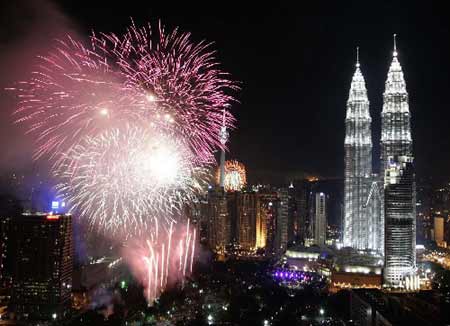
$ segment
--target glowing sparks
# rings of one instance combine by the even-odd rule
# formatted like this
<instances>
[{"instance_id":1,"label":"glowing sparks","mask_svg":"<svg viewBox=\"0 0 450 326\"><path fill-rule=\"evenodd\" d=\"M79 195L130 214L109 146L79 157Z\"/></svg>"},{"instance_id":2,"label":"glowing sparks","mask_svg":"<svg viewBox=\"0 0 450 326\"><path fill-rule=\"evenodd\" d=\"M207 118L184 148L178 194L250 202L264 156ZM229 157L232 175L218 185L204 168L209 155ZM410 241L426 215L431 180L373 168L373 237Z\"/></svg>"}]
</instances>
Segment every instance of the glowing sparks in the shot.
<instances>
[{"instance_id":1,"label":"glowing sparks","mask_svg":"<svg viewBox=\"0 0 450 326\"><path fill-rule=\"evenodd\" d=\"M235 100L229 93L237 88L236 84L228 79L228 75L219 69L210 44L203 42L196 44L190 40L190 34L174 31L167 33L161 25L156 31L149 27L140 28L133 25L121 36L110 34L91 35L89 47L69 37L56 43L53 52L41 57L37 69L29 80L21 83L15 88L21 102L15 113L16 122L26 124L29 133L36 136L36 158L46 155L52 157L58 156L77 144L86 136L93 137L104 130L124 123L145 122L185 140L193 152L201 159L209 160L217 147L223 147L220 141L219 132L223 122L229 130L233 128L234 117L227 111L223 117L223 109ZM109 117L107 121L97 121L104 116Z\"/></svg>"},{"instance_id":2,"label":"glowing sparks","mask_svg":"<svg viewBox=\"0 0 450 326\"><path fill-rule=\"evenodd\" d=\"M145 266L145 273L139 277L147 279L147 297L151 303L165 287L172 274L183 277L192 270L196 234L189 222L183 223L182 208L190 203L206 184L207 171L218 148L225 149L226 144L221 142L220 129L234 129L234 117L226 110L235 100L231 94L239 87L220 68L210 43L192 41L190 34L177 31L166 32L161 24L155 31L149 27L137 27L133 24L121 35L109 33L91 34L89 46L70 37L56 42L52 51L39 59L38 66L29 79L12 88L19 96L19 106L14 113L16 123L23 124L36 141L35 158L51 158L54 163L52 170L58 181L57 190L73 212L96 229L120 241L137 237L146 243L144 252L138 259L140 266ZM186 232L179 231L182 225L186 225Z\"/></svg>"},{"instance_id":3,"label":"glowing sparks","mask_svg":"<svg viewBox=\"0 0 450 326\"><path fill-rule=\"evenodd\" d=\"M57 188L67 203L92 225L111 234L123 233L130 235L146 232L159 214L164 213L169 223L185 203L189 203L205 185L206 174L203 165L199 164L184 144L146 129L128 126L107 131L94 138L87 138L80 144L72 148L64 157L55 173L61 181Z\"/></svg>"},{"instance_id":4,"label":"glowing sparks","mask_svg":"<svg viewBox=\"0 0 450 326\"><path fill-rule=\"evenodd\" d=\"M184 278L192 273L193 260L195 254L196 230L190 224L189 219L186 225L171 223L168 228L160 230L156 233L152 233L143 246L142 241L129 243L125 249L124 255L128 260L133 272L137 278L141 280L145 290L147 301L151 306L154 302L169 283L173 283L179 280L184 284Z\"/></svg>"},{"instance_id":5,"label":"glowing sparks","mask_svg":"<svg viewBox=\"0 0 450 326\"><path fill-rule=\"evenodd\" d=\"M225 161L225 172L224 187L226 191L238 191L242 190L242 188L246 186L246 171L245 166L241 163L235 160ZM219 182L219 171L216 175L217 182Z\"/></svg>"},{"instance_id":6,"label":"glowing sparks","mask_svg":"<svg viewBox=\"0 0 450 326\"><path fill-rule=\"evenodd\" d=\"M100 114L103 116L107 116L108 114L108 109L104 108L100 110Z\"/></svg>"}]
</instances>

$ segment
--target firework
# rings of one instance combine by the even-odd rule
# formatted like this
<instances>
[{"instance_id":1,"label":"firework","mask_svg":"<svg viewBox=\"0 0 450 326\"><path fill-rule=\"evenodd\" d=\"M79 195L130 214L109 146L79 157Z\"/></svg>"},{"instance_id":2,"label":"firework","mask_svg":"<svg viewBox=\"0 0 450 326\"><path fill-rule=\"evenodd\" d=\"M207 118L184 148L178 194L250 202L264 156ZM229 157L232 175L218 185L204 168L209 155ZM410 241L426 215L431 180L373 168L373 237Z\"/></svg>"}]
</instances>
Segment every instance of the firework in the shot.
<instances>
[{"instance_id":1,"label":"firework","mask_svg":"<svg viewBox=\"0 0 450 326\"><path fill-rule=\"evenodd\" d=\"M94 48L100 48L102 52L111 53L118 58L117 63L121 71L126 77L126 87L133 95L134 103L140 103L149 109L147 113L153 121L159 121L161 116L170 116L172 125L168 126L177 133L177 137L188 139L192 150L200 158L210 159L211 153L223 145L220 141L220 130L222 126L223 110L235 100L228 93L237 89L237 84L229 80L229 76L220 69L210 43L202 42L194 43L189 33L181 33L176 29L168 33L160 23L158 29L153 30L150 25L139 28L133 24L121 38L113 34L102 34L98 37L92 36L92 43ZM227 111L223 121L228 129L233 129L234 117Z\"/></svg>"},{"instance_id":2,"label":"firework","mask_svg":"<svg viewBox=\"0 0 450 326\"><path fill-rule=\"evenodd\" d=\"M129 236L145 232L159 222L158 216L162 213L167 216L166 221L170 223L176 213L180 211L184 204L190 202L205 186L206 170L203 164L199 164L186 145L172 138L138 126L127 126L106 131L95 138L88 137L65 154L55 173L60 181L56 188L64 201L83 218L88 220L90 225L113 235L124 233Z\"/></svg>"},{"instance_id":3,"label":"firework","mask_svg":"<svg viewBox=\"0 0 450 326\"><path fill-rule=\"evenodd\" d=\"M237 161L233 160L225 161L225 170L224 187L226 191L238 191L245 187L247 182L246 181L246 171L245 166L241 163ZM220 174L219 176L220 171L217 171L216 176L217 182L219 183Z\"/></svg>"},{"instance_id":4,"label":"firework","mask_svg":"<svg viewBox=\"0 0 450 326\"><path fill-rule=\"evenodd\" d=\"M161 25L154 33L149 27L138 28L133 24L122 37L112 34L91 35L89 47L69 37L56 43L53 51L46 56L39 57L40 62L32 77L15 88L20 99L19 107L15 113L16 122L26 124L28 132L36 136L37 147L34 157L39 158L45 154L56 157L78 144L84 136L93 137L104 130L121 124L145 121L149 124L186 140L193 152L201 159L210 160L215 148L224 146L220 143L219 133L222 122L222 111L234 100L227 92L238 88L219 67L210 44L204 42L194 43L188 33L181 33L175 30L167 34ZM230 113L226 111L225 122L228 128L232 128L234 119Z\"/></svg>"},{"instance_id":5,"label":"firework","mask_svg":"<svg viewBox=\"0 0 450 326\"><path fill-rule=\"evenodd\" d=\"M37 70L32 73L32 77L27 81L19 83L18 87L14 88L17 92L20 100L19 107L14 113L15 122L26 124L28 133L35 135L36 147L34 157L38 158L46 154L53 158L66 151L76 144L86 135L93 135L105 128L110 127L112 118L116 121L129 121L138 115L128 104L128 94L122 85L123 81L119 73L112 71L106 57L102 56L83 46L80 42L69 37L65 40L57 41L54 50L46 56L40 56Z\"/></svg>"},{"instance_id":6,"label":"firework","mask_svg":"<svg viewBox=\"0 0 450 326\"><path fill-rule=\"evenodd\" d=\"M55 43L53 50L45 56L40 56L37 68L29 80L20 83L14 88L19 98L19 107L14 113L15 121L25 126L36 142L35 158L52 158L52 170L58 181L57 191L73 211L93 227L120 241L136 237L146 244L138 259L133 260L141 268L145 267L147 297L151 303L165 287L171 275L183 277L192 269L195 235L187 221L186 232L181 231L183 220L182 208L192 200L204 186L214 153L219 148L226 150L219 131L234 128L234 117L226 110L234 100L232 94L238 87L219 67L210 43L192 41L190 34L174 30L167 33L161 24L153 31L150 26L136 27L133 23L122 36L109 33L91 34L89 45L68 37ZM125 256L133 256L134 252L126 252Z\"/></svg>"},{"instance_id":7,"label":"firework","mask_svg":"<svg viewBox=\"0 0 450 326\"><path fill-rule=\"evenodd\" d=\"M195 250L196 234L196 230L190 226L190 220L184 225L171 222L167 229L163 229L158 232L151 233L151 236L144 241L132 242L126 246L124 254L130 265L134 274L143 284L147 301L151 306L164 290L168 284L181 280L183 286L185 277L192 273L192 269Z\"/></svg>"}]
</instances>

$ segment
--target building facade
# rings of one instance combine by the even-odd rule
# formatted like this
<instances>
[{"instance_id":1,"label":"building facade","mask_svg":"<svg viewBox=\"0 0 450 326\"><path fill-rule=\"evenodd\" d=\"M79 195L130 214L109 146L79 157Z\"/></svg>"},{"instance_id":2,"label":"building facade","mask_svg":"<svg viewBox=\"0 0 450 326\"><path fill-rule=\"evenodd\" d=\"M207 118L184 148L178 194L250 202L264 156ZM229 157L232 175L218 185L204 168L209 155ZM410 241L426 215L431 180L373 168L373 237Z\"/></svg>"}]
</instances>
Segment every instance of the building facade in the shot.
<instances>
[{"instance_id":1,"label":"building facade","mask_svg":"<svg viewBox=\"0 0 450 326\"><path fill-rule=\"evenodd\" d=\"M413 163L411 125L407 91L402 69L398 57L394 36L394 46L393 57L385 84L384 101L382 113L381 148L381 174L384 178L383 207L385 226L385 282L390 286L401 286L404 278L415 272L416 266L416 195L415 176Z\"/></svg>"},{"instance_id":2,"label":"building facade","mask_svg":"<svg viewBox=\"0 0 450 326\"><path fill-rule=\"evenodd\" d=\"M257 211L257 193L253 192L243 192L239 194L237 202L237 213L238 217L237 219L238 241L240 248L246 250L250 250L255 249L256 245L256 240L257 231L256 233Z\"/></svg>"},{"instance_id":3,"label":"building facade","mask_svg":"<svg viewBox=\"0 0 450 326\"><path fill-rule=\"evenodd\" d=\"M206 224L207 229L206 233L208 246L215 252L222 253L226 250L226 246L230 244L231 240L231 223L228 208L227 198L223 188L213 188L208 193L206 216L207 221Z\"/></svg>"},{"instance_id":4,"label":"building facade","mask_svg":"<svg viewBox=\"0 0 450 326\"><path fill-rule=\"evenodd\" d=\"M381 207L380 202L381 198L379 194L378 179L372 174L372 152L371 119L365 81L361 71L358 54L355 71L352 80L348 99L345 124L346 128L345 141L345 169L344 192L344 223L343 240L344 246L351 247L360 250L367 250L382 253L383 249L383 226L380 211Z\"/></svg>"},{"instance_id":5,"label":"building facade","mask_svg":"<svg viewBox=\"0 0 450 326\"><path fill-rule=\"evenodd\" d=\"M433 220L433 230L434 240L438 246L442 247L446 247L447 245L445 239L445 222L444 217L439 216L435 216Z\"/></svg>"},{"instance_id":6,"label":"building facade","mask_svg":"<svg viewBox=\"0 0 450 326\"><path fill-rule=\"evenodd\" d=\"M412 147L411 125L407 91L402 69L399 63L394 34L394 52L385 85L383 108L381 115L380 172L378 176L372 173L372 148L369 107L364 79L361 72L358 60L352 81L347 106L345 148L345 165L344 245L360 250L372 252L385 256L385 282L393 286L400 286L400 279L415 271L415 237L416 201ZM398 257L400 250L405 262Z\"/></svg>"},{"instance_id":7,"label":"building facade","mask_svg":"<svg viewBox=\"0 0 450 326\"><path fill-rule=\"evenodd\" d=\"M385 282L388 286L397 287L404 287L407 277L411 276L415 273L416 263L416 219L414 170L411 157L406 156L393 158L386 172L385 181L384 205L385 213L385 263L384 276Z\"/></svg>"},{"instance_id":8,"label":"building facade","mask_svg":"<svg viewBox=\"0 0 450 326\"><path fill-rule=\"evenodd\" d=\"M264 191L262 192L258 192L258 204L257 219L257 248L265 248L265 252L269 254L273 253L275 249L276 245L277 222L278 202L278 195L276 192L268 191Z\"/></svg>"},{"instance_id":9,"label":"building facade","mask_svg":"<svg viewBox=\"0 0 450 326\"><path fill-rule=\"evenodd\" d=\"M17 319L42 320L55 320L62 317L70 305L73 265L73 248L72 219L71 215L24 214L13 220L10 234L11 254L15 257L12 272L13 285L12 289L11 306L12 310L16 315Z\"/></svg>"},{"instance_id":10,"label":"building facade","mask_svg":"<svg viewBox=\"0 0 450 326\"><path fill-rule=\"evenodd\" d=\"M326 229L327 225L326 214L326 197L324 193L320 192L321 193L316 193L315 198L315 207L314 230L314 244L321 246L325 245L326 237Z\"/></svg>"},{"instance_id":11,"label":"building facade","mask_svg":"<svg viewBox=\"0 0 450 326\"><path fill-rule=\"evenodd\" d=\"M287 249L288 237L288 212L289 198L288 189L282 188L277 191L278 199L277 204L276 227L275 251L279 252L283 252Z\"/></svg>"}]
</instances>

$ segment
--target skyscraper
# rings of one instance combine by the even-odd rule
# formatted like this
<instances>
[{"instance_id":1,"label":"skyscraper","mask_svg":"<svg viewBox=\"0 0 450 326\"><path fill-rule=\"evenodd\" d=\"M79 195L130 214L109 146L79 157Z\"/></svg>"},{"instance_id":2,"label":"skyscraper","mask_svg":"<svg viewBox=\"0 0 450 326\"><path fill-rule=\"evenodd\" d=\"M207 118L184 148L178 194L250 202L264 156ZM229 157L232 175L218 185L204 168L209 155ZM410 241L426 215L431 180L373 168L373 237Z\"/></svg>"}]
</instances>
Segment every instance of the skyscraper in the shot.
<instances>
[{"instance_id":1,"label":"skyscraper","mask_svg":"<svg viewBox=\"0 0 450 326\"><path fill-rule=\"evenodd\" d=\"M15 258L12 268L13 288L11 300L11 306L19 319L42 319L53 320L58 319L63 315L70 304L73 264L73 250L72 219L70 215L25 214L10 221L12 225L10 233L11 249L9 253Z\"/></svg>"},{"instance_id":2,"label":"skyscraper","mask_svg":"<svg viewBox=\"0 0 450 326\"><path fill-rule=\"evenodd\" d=\"M288 241L288 200L289 198L288 193L288 189L282 188L277 191L278 198L277 205L276 226L275 251L283 252L286 250Z\"/></svg>"},{"instance_id":3,"label":"skyscraper","mask_svg":"<svg viewBox=\"0 0 450 326\"><path fill-rule=\"evenodd\" d=\"M385 210L385 263L384 276L385 282L388 286L399 287L404 287L406 278L414 275L416 263L416 254L415 250L416 242L416 215L415 202L416 204L415 192L414 171L412 163L412 158L407 156L391 157L389 168L386 169L384 198L385 202L384 206Z\"/></svg>"},{"instance_id":4,"label":"skyscraper","mask_svg":"<svg viewBox=\"0 0 450 326\"><path fill-rule=\"evenodd\" d=\"M257 216L257 247L265 247L267 253L273 253L276 248L277 234L277 215L279 203L278 194L273 191L263 191L258 191Z\"/></svg>"},{"instance_id":5,"label":"skyscraper","mask_svg":"<svg viewBox=\"0 0 450 326\"><path fill-rule=\"evenodd\" d=\"M222 145L220 160L219 175L219 186L223 188L224 187L225 175L225 148L224 148L229 136L227 129L226 130L225 117L226 112L224 108L223 113L223 120L220 132L220 141Z\"/></svg>"},{"instance_id":6,"label":"skyscraper","mask_svg":"<svg viewBox=\"0 0 450 326\"><path fill-rule=\"evenodd\" d=\"M324 193L320 192L321 193L316 193L315 198L315 207L314 230L314 244L321 246L325 245L326 237L326 228L327 224L326 217L326 197Z\"/></svg>"},{"instance_id":7,"label":"skyscraper","mask_svg":"<svg viewBox=\"0 0 450 326\"><path fill-rule=\"evenodd\" d=\"M385 91L383 95L384 101L382 113L381 148L381 170L380 176L384 179L384 171L390 167L389 157L412 156L412 143L410 117L408 99L408 95L402 69L397 57L398 55L395 42L395 34L394 37L394 45L393 58L388 73L387 79L385 85Z\"/></svg>"},{"instance_id":8,"label":"skyscraper","mask_svg":"<svg viewBox=\"0 0 450 326\"><path fill-rule=\"evenodd\" d=\"M446 247L446 243L444 235L445 226L445 222L444 217L440 216L435 216L433 220L433 228L434 240L438 246L442 247Z\"/></svg>"},{"instance_id":9,"label":"skyscraper","mask_svg":"<svg viewBox=\"0 0 450 326\"><path fill-rule=\"evenodd\" d=\"M299 236L300 224L298 206L298 199L297 192L292 182L288 188L288 241L291 242L296 240Z\"/></svg>"},{"instance_id":10,"label":"skyscraper","mask_svg":"<svg viewBox=\"0 0 450 326\"><path fill-rule=\"evenodd\" d=\"M240 247L245 250L250 250L255 248L257 243L257 193L253 192L242 192L238 194L237 207L237 221L238 239Z\"/></svg>"},{"instance_id":11,"label":"skyscraper","mask_svg":"<svg viewBox=\"0 0 450 326\"><path fill-rule=\"evenodd\" d=\"M416 259L415 247L416 235L416 204L415 181L412 152L412 143L408 95L402 69L398 60L394 34L394 47L392 63L389 69L385 87L382 115L381 146L381 171L380 175L384 176L384 198L382 202L384 206L385 236L385 282L392 286L400 286L406 276L414 272Z\"/></svg>"},{"instance_id":12,"label":"skyscraper","mask_svg":"<svg viewBox=\"0 0 450 326\"><path fill-rule=\"evenodd\" d=\"M345 125L346 125L345 142L345 169L344 192L344 228L343 237L344 245L361 250L381 251L382 243L380 234L382 227L377 209L373 209L376 204L377 197L373 192L379 190L374 183L372 172L372 155L371 122L367 92L364 78L360 70L359 53L357 48L357 57L356 68L352 79L347 106Z\"/></svg>"},{"instance_id":13,"label":"skyscraper","mask_svg":"<svg viewBox=\"0 0 450 326\"><path fill-rule=\"evenodd\" d=\"M227 198L224 192L223 188L212 188L208 193L207 210L207 242L209 247L216 252L222 253L225 251L226 247L231 241L231 226L227 202Z\"/></svg>"}]
</instances>

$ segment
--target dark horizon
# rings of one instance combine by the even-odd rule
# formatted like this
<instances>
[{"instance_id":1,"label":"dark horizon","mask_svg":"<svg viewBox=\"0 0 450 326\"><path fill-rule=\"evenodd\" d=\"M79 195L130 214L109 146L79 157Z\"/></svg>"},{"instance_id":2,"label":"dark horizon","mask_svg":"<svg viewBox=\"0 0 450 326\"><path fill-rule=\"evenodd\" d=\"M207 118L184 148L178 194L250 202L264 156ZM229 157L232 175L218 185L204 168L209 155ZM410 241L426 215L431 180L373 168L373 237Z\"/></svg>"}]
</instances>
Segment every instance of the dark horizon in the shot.
<instances>
[{"instance_id":1,"label":"dark horizon","mask_svg":"<svg viewBox=\"0 0 450 326\"><path fill-rule=\"evenodd\" d=\"M366 80L372 118L374 170L378 170L380 122L384 84L392 55L392 34L397 33L397 45L409 95L415 158L418 179L432 177L440 181L450 178L450 138L447 134L447 122L450 115L445 104L450 68L449 25L444 5L440 3L424 4L418 1L386 2L370 5L357 2L309 4L296 8L286 3L264 7L248 7L229 3L216 7L190 3L181 5L154 3L138 4L97 1L37 1L32 4L23 2L2 4L0 43L0 66L5 73L0 78L0 85L2 89L27 76L34 56L45 52L52 39L67 33L82 35L85 40L91 30L121 33L131 23L131 16L136 24L155 23L160 19L170 29L178 26L182 31L191 32L193 39L213 41L220 63L241 84L242 90L236 95L240 103L231 108L237 119L237 129L232 131L228 158L237 159L246 165L250 183L258 182L264 177L294 175L302 173L341 178L344 170L344 121L347 98L356 58L356 46L360 47L361 69ZM15 102L13 95L2 91L0 95L2 158L0 168L4 169L31 164L31 138L23 135L24 130L19 126L13 125L10 116ZM17 65L16 56L24 61L22 65Z\"/></svg>"}]
</instances>

